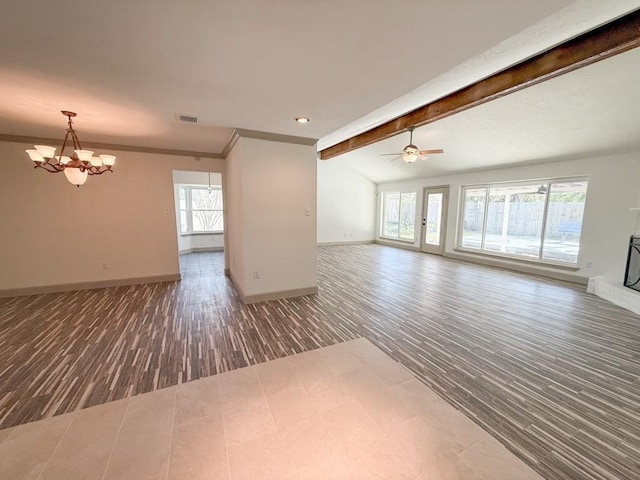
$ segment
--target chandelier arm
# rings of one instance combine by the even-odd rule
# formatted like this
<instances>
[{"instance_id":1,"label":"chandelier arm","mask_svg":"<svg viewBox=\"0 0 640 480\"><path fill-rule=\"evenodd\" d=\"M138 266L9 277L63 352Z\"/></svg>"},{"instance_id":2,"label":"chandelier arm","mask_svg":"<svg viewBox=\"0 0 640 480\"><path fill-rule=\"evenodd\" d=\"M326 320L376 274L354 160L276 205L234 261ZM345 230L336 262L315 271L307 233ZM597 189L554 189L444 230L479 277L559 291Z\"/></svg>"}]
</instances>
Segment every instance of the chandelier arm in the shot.
<instances>
[{"instance_id":1,"label":"chandelier arm","mask_svg":"<svg viewBox=\"0 0 640 480\"><path fill-rule=\"evenodd\" d=\"M106 172L110 172L113 173L112 167L108 166L104 168L106 169L102 169L99 167L91 167L87 168L88 174L91 175L100 175Z\"/></svg>"},{"instance_id":2,"label":"chandelier arm","mask_svg":"<svg viewBox=\"0 0 640 480\"><path fill-rule=\"evenodd\" d=\"M34 165L34 168L41 168L50 173L58 173L64 170L64 165L59 163L55 164L46 162L44 163Z\"/></svg>"}]
</instances>

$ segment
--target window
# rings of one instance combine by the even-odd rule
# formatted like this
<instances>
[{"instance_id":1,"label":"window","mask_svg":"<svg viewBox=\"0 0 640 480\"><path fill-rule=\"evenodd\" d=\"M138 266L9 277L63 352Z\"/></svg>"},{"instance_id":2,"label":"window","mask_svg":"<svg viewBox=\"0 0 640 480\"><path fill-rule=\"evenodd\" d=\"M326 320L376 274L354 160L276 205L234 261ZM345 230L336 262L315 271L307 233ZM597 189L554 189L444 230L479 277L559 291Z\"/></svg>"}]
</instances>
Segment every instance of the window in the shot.
<instances>
[{"instance_id":1,"label":"window","mask_svg":"<svg viewBox=\"0 0 640 480\"><path fill-rule=\"evenodd\" d=\"M206 187L192 186L178 186L180 218L180 234L197 233L223 232L223 203L222 190L218 185L210 188Z\"/></svg>"},{"instance_id":2,"label":"window","mask_svg":"<svg viewBox=\"0 0 640 480\"><path fill-rule=\"evenodd\" d=\"M382 215L381 236L391 238L414 241L415 237L416 192L384 192L382 196Z\"/></svg>"},{"instance_id":3,"label":"window","mask_svg":"<svg viewBox=\"0 0 640 480\"><path fill-rule=\"evenodd\" d=\"M584 180L557 181L499 184L481 186L463 187L462 226L459 242L461 248L543 261L577 263L580 244L580 236L588 182Z\"/></svg>"}]
</instances>

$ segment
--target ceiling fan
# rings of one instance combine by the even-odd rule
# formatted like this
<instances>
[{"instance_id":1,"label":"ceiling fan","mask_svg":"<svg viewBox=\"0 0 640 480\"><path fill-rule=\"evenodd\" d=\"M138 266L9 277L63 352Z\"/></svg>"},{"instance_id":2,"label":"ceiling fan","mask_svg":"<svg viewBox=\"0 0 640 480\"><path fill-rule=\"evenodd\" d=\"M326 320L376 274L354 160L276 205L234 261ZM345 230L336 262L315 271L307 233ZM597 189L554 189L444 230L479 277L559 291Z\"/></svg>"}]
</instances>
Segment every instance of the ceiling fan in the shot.
<instances>
[{"instance_id":1,"label":"ceiling fan","mask_svg":"<svg viewBox=\"0 0 640 480\"><path fill-rule=\"evenodd\" d=\"M389 155L393 155L397 157L390 160L394 161L400 158L406 163L412 163L419 159L419 158L424 159L428 158L427 155L434 154L441 154L445 152L441 149L419 150L412 142L412 137L413 131L415 127L412 126L407 128L410 133L410 141L408 145L404 147L403 152L399 153L380 154L384 156Z\"/></svg>"}]
</instances>

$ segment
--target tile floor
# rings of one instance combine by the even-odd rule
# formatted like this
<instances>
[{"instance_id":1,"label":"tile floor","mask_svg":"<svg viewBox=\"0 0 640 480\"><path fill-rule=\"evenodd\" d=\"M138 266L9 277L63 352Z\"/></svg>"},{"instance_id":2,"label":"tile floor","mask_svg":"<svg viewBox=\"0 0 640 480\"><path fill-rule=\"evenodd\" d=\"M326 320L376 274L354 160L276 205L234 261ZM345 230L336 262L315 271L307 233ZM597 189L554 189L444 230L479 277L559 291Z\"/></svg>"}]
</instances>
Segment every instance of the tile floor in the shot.
<instances>
[{"instance_id":1,"label":"tile floor","mask_svg":"<svg viewBox=\"0 0 640 480\"><path fill-rule=\"evenodd\" d=\"M475 423L419 382L413 375L365 339L361 338L90 408L0 431L0 479L33 479L51 480L206 479L386 479L430 480L481 479L542 479L533 471Z\"/></svg>"}]
</instances>

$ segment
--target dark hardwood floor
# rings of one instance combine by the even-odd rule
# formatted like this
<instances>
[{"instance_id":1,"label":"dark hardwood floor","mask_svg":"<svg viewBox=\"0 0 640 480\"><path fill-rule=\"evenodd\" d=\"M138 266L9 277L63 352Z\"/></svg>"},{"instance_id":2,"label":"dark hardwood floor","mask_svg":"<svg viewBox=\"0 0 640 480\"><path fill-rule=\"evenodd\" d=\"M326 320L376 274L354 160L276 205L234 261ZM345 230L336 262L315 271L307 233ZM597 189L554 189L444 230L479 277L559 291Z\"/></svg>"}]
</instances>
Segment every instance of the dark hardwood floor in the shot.
<instances>
[{"instance_id":1,"label":"dark hardwood floor","mask_svg":"<svg viewBox=\"0 0 640 480\"><path fill-rule=\"evenodd\" d=\"M0 428L4 428L346 340L364 336L414 372L422 381L470 417L548 479L638 479L640 470L640 317L586 293L582 286L376 245L321 247L318 251L319 295L243 306L223 271L223 253L193 254L182 258L183 281L0 300Z\"/></svg>"}]
</instances>

